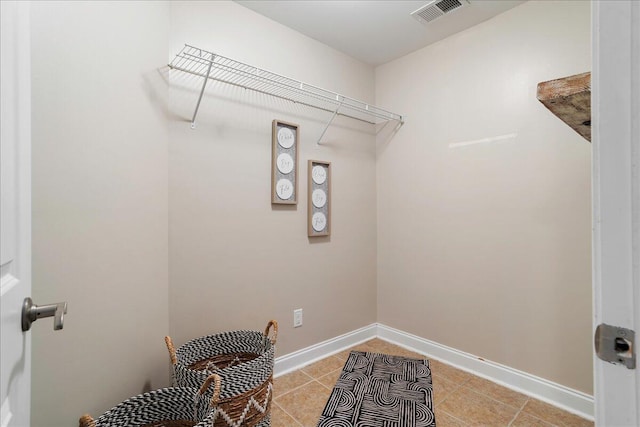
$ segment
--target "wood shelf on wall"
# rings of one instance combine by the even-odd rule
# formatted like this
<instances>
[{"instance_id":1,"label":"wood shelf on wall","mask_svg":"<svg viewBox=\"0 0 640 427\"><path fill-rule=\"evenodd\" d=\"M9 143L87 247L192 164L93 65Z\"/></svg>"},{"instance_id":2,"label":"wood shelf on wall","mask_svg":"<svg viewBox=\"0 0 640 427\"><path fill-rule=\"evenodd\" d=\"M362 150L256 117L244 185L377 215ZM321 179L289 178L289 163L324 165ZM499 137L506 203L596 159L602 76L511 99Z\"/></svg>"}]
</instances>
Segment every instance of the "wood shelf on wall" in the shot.
<instances>
[{"instance_id":1,"label":"wood shelf on wall","mask_svg":"<svg viewBox=\"0 0 640 427\"><path fill-rule=\"evenodd\" d=\"M591 142L591 73L587 72L554 80L539 83L537 87L537 99L554 114L587 140Z\"/></svg>"}]
</instances>

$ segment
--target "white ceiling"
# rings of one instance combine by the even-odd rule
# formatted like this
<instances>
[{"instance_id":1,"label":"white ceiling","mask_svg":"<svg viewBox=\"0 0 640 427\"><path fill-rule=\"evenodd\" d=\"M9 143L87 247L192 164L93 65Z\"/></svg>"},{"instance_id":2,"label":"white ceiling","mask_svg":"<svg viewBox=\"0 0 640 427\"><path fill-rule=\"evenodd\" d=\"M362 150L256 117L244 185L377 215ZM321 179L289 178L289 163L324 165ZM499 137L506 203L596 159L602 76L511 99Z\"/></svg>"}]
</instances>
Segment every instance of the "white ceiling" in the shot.
<instances>
[{"instance_id":1,"label":"white ceiling","mask_svg":"<svg viewBox=\"0 0 640 427\"><path fill-rule=\"evenodd\" d=\"M356 1L347 0L235 0L240 4L280 23L364 62L373 65L379 65L397 58L487 20L526 1L524 0L469 0L470 5L454 11L424 26L409 14L432 0L409 1L399 0Z\"/></svg>"}]
</instances>

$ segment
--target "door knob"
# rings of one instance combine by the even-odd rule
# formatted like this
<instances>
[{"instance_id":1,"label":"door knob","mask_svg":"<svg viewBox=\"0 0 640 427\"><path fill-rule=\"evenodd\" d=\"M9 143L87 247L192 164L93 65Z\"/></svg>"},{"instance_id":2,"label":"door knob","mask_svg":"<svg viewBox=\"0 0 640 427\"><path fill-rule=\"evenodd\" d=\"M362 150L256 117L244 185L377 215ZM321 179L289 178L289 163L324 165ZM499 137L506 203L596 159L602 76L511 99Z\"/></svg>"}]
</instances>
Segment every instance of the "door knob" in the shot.
<instances>
[{"instance_id":1,"label":"door knob","mask_svg":"<svg viewBox=\"0 0 640 427\"><path fill-rule=\"evenodd\" d=\"M39 306L34 304L31 298L28 297L24 299L22 313L22 331L27 331L31 329L31 324L40 318L47 317L54 317L54 324L53 329L58 330L63 329L64 316L67 312L67 302L64 302Z\"/></svg>"}]
</instances>

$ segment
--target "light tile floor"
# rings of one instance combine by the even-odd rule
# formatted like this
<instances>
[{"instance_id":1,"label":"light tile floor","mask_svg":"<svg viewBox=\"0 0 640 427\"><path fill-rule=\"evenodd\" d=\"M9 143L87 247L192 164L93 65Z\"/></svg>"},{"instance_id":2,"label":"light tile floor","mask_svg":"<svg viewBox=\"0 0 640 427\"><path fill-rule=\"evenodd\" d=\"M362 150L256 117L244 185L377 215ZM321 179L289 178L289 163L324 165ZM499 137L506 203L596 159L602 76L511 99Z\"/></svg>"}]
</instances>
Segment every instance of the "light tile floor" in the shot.
<instances>
[{"instance_id":1,"label":"light tile floor","mask_svg":"<svg viewBox=\"0 0 640 427\"><path fill-rule=\"evenodd\" d=\"M485 426L539 427L594 426L592 422L547 404L435 360L430 360L434 390L434 403L437 427ZM274 400L272 406L272 427L316 427L317 422L333 387L351 350L375 352L417 358L425 357L421 355L376 338L283 376L274 379Z\"/></svg>"}]
</instances>

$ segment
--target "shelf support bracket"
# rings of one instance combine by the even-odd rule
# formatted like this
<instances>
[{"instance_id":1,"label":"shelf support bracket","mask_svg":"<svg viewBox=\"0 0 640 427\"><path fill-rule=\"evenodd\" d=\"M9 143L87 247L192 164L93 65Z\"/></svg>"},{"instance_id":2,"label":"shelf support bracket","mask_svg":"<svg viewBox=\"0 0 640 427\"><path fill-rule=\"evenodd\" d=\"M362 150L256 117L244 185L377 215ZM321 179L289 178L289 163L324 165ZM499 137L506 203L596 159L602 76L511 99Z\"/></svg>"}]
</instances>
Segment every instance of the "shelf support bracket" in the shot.
<instances>
[{"instance_id":1,"label":"shelf support bracket","mask_svg":"<svg viewBox=\"0 0 640 427\"><path fill-rule=\"evenodd\" d=\"M196 118L199 108L204 92L210 73L215 56L212 56L207 69L206 75L204 76L204 80L202 86L199 96L191 122L191 129L195 129L196 126L195 123Z\"/></svg>"},{"instance_id":2,"label":"shelf support bracket","mask_svg":"<svg viewBox=\"0 0 640 427\"><path fill-rule=\"evenodd\" d=\"M333 113L330 119L325 126L317 141L317 145L320 145L320 143L324 135L335 118L344 102L344 97L343 99Z\"/></svg>"}]
</instances>

